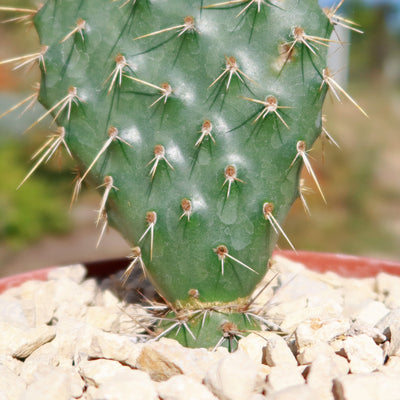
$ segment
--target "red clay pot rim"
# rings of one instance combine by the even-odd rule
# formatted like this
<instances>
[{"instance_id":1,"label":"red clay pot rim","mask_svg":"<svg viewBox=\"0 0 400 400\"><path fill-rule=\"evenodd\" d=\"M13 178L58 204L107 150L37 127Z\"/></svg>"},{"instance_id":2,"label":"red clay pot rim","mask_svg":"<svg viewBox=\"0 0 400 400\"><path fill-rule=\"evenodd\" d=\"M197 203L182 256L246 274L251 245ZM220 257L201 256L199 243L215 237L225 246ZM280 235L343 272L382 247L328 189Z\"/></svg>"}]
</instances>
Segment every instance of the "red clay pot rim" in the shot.
<instances>
[{"instance_id":1,"label":"red clay pot rim","mask_svg":"<svg viewBox=\"0 0 400 400\"><path fill-rule=\"evenodd\" d=\"M278 250L273 254L283 256L293 261L305 264L309 269L319 272L324 272L331 271L345 277L363 278L375 276L380 272L385 272L389 274L400 276L400 263L396 262L365 257L341 254L305 251ZM87 269L89 277L106 277L126 267L129 263L129 259L125 258L115 259L84 263ZM50 271L57 267L51 267L0 278L0 293L10 288L18 286L29 280L46 280Z\"/></svg>"}]
</instances>

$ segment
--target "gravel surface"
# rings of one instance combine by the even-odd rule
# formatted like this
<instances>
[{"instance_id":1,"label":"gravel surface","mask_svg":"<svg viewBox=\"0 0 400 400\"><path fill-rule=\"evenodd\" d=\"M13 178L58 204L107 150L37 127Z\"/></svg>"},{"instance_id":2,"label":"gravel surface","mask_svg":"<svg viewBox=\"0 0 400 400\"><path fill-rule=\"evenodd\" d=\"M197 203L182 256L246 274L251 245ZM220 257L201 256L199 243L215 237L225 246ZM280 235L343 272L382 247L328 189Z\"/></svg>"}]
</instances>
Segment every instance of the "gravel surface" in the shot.
<instances>
[{"instance_id":1,"label":"gravel surface","mask_svg":"<svg viewBox=\"0 0 400 400\"><path fill-rule=\"evenodd\" d=\"M263 331L250 334L239 341L239 348L234 354L221 347L214 350L185 348L172 339L151 340L143 322L154 320L146 309L138 304L137 288L148 298L154 298L154 292L145 281L133 277L124 289L118 275L99 282L93 279L85 279L86 271L80 264L51 271L48 281L31 281L0 294L0 399L15 400L101 399L106 400L217 400L325 400L400 400L400 278L383 273L374 278L346 279L332 273L320 274L307 270L300 264L276 257L264 281L275 280L256 298L260 315L281 327L282 332Z\"/></svg>"}]
</instances>

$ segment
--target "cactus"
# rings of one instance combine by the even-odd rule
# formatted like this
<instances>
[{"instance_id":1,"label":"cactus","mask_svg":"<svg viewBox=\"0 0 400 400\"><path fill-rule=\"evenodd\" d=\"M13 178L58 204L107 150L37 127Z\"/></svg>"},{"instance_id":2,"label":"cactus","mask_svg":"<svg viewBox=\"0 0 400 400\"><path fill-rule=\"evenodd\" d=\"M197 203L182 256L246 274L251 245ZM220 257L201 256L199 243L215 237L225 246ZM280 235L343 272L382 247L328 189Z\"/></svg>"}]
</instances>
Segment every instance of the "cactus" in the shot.
<instances>
[{"instance_id":1,"label":"cactus","mask_svg":"<svg viewBox=\"0 0 400 400\"><path fill-rule=\"evenodd\" d=\"M135 267L142 269L169 306L159 334L176 337L185 345L212 347L218 344L234 347L233 338L259 328L261 318L251 307L251 294L266 272L269 258L280 233L293 246L280 227L292 204L300 194L299 177L303 163L311 175L321 196L325 199L306 154L322 131L322 104L328 88L337 96L344 94L327 68L326 59L332 28L343 21L337 14L337 9L321 10L316 0L238 0L215 3L210 0L48 0L38 11L21 11L22 18L32 17L40 39L41 50L24 57L3 61L20 65L38 62L42 77L37 99L48 109L28 130L50 115L58 129L37 155L38 159L28 176L62 146L77 160L80 173L75 184L73 202L77 199L82 183L98 188L102 197L96 221L103 233L108 223L116 228L134 246L131 264L125 276Z\"/></svg>"}]
</instances>

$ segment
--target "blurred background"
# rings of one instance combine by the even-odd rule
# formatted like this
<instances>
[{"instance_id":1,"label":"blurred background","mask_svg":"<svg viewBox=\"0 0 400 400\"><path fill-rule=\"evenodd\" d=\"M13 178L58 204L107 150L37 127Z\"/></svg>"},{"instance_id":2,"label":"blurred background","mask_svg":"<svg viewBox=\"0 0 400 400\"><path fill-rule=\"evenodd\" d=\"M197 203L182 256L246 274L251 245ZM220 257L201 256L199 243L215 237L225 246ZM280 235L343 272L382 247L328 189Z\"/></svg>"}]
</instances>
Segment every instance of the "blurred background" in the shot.
<instances>
[{"instance_id":1,"label":"blurred background","mask_svg":"<svg viewBox=\"0 0 400 400\"><path fill-rule=\"evenodd\" d=\"M323 113L328 117L324 127L340 146L340 150L327 140L317 140L311 153L313 164L328 201L327 207L316 192L305 195L312 214L307 216L300 201L296 202L284 226L285 231L298 249L356 254L400 261L400 0L346 0L337 13L360 24L364 34L338 29L339 37L352 45L332 48L329 62L336 78L368 113L371 119L366 118L346 99L340 104L328 95ZM15 189L32 167L31 156L43 144L48 132L45 124L26 135L21 134L44 111L37 103L30 111L19 116L24 107L0 119L0 277L27 270L83 261L128 256L131 250L118 233L109 228L98 250L96 246L99 232L94 223L99 197L94 191L84 190L78 203L69 210L74 178L74 164L67 156L55 157L41 168L18 190ZM34 28L28 24L5 22L18 14L0 10L0 60L40 51ZM36 68L13 71L11 65L0 65L0 115L11 107L35 92L32 83L40 80ZM1 6L31 8L38 7L33 0L1 0ZM340 1L320 0L321 7L332 7ZM306 187L315 188L313 183L305 173ZM281 248L288 247L282 240Z\"/></svg>"}]
</instances>

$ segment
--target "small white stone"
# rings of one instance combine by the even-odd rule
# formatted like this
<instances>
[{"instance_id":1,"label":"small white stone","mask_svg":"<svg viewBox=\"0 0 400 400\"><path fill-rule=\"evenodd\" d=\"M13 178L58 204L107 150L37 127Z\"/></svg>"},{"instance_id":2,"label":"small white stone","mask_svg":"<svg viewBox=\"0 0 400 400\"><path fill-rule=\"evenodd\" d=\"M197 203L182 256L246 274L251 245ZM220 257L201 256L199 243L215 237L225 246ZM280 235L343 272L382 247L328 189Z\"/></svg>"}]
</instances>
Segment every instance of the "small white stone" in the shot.
<instances>
[{"instance_id":1,"label":"small white stone","mask_svg":"<svg viewBox=\"0 0 400 400\"><path fill-rule=\"evenodd\" d=\"M184 375L175 375L167 381L162 382L158 384L158 393L160 397L164 400L218 400L206 387L207 386L201 384L197 381L192 378L188 377Z\"/></svg>"},{"instance_id":2,"label":"small white stone","mask_svg":"<svg viewBox=\"0 0 400 400\"><path fill-rule=\"evenodd\" d=\"M57 280L61 279L66 278L70 279L78 284L82 283L87 273L86 267L80 264L75 264L77 265L72 265L68 266L58 267L51 270L48 275L48 280Z\"/></svg>"},{"instance_id":3,"label":"small white stone","mask_svg":"<svg viewBox=\"0 0 400 400\"><path fill-rule=\"evenodd\" d=\"M301 348L297 355L297 359L300 365L305 365L310 364L319 356L323 355L329 357L335 355L335 351L328 343L324 342L317 342L317 343Z\"/></svg>"},{"instance_id":4,"label":"small white stone","mask_svg":"<svg viewBox=\"0 0 400 400\"><path fill-rule=\"evenodd\" d=\"M29 327L28 319L27 319L20 301L10 296L4 295L0 295L0 322L3 323L25 327Z\"/></svg>"},{"instance_id":5,"label":"small white stone","mask_svg":"<svg viewBox=\"0 0 400 400\"><path fill-rule=\"evenodd\" d=\"M128 370L121 371L103 380L102 381L98 388L90 387L88 391L92 399L111 400L158 400L159 398L154 384L146 373L142 371L126 369Z\"/></svg>"},{"instance_id":6,"label":"small white stone","mask_svg":"<svg viewBox=\"0 0 400 400\"><path fill-rule=\"evenodd\" d=\"M71 381L73 378L65 371L58 369L53 369L33 382L33 383L28 386L24 394L19 400L71 400L74 390L76 394L76 389Z\"/></svg>"},{"instance_id":7,"label":"small white stone","mask_svg":"<svg viewBox=\"0 0 400 400\"><path fill-rule=\"evenodd\" d=\"M372 338L366 335L360 335L353 337L347 337L344 342L344 350L349 361L350 365L350 369L353 374L360 373L366 373L374 371L383 365L384 359L382 348L378 347Z\"/></svg>"},{"instance_id":8,"label":"small white stone","mask_svg":"<svg viewBox=\"0 0 400 400\"><path fill-rule=\"evenodd\" d=\"M291 386L273 393L269 394L264 400L321 400L317 393L310 387L305 384L298 384L300 385Z\"/></svg>"},{"instance_id":9,"label":"small white stone","mask_svg":"<svg viewBox=\"0 0 400 400\"><path fill-rule=\"evenodd\" d=\"M18 376L15 372L5 366L0 364L0 399L4 398L6 400L20 400L26 388L26 385L22 378Z\"/></svg>"},{"instance_id":10,"label":"small white stone","mask_svg":"<svg viewBox=\"0 0 400 400\"><path fill-rule=\"evenodd\" d=\"M343 301L339 290L335 289L323 282L312 279L304 275L291 273L278 275L278 282L274 285L275 292L273 296L267 303L268 305L267 309L268 318L273 320L277 324L285 331L293 331L299 323L308 318L336 318L341 314Z\"/></svg>"},{"instance_id":11,"label":"small white stone","mask_svg":"<svg viewBox=\"0 0 400 400\"><path fill-rule=\"evenodd\" d=\"M343 335L350 327L348 320L336 319L329 319L325 320L316 318L305 321L298 326L295 332L296 345L299 350L304 347L311 345L320 341L324 342L328 342L338 336Z\"/></svg>"},{"instance_id":12,"label":"small white stone","mask_svg":"<svg viewBox=\"0 0 400 400\"><path fill-rule=\"evenodd\" d=\"M25 360L22 365L20 375L21 377L28 385L32 383L42 374L50 372L61 363L58 358L58 351L56 347L52 342L43 345L37 349L27 358ZM70 363L72 366L72 359Z\"/></svg>"},{"instance_id":13,"label":"small white stone","mask_svg":"<svg viewBox=\"0 0 400 400\"><path fill-rule=\"evenodd\" d=\"M97 330L90 325L71 317L64 317L58 321L56 328L56 337L52 343L57 347L59 358L68 359L68 358L75 361L79 361L79 359L87 357L93 334Z\"/></svg>"},{"instance_id":14,"label":"small white stone","mask_svg":"<svg viewBox=\"0 0 400 400\"><path fill-rule=\"evenodd\" d=\"M258 365L246 355L240 352L235 352L224 357L217 363L216 363L208 370L204 380L205 385L221 400L248 400L255 388L257 382L258 372Z\"/></svg>"},{"instance_id":15,"label":"small white stone","mask_svg":"<svg viewBox=\"0 0 400 400\"><path fill-rule=\"evenodd\" d=\"M78 365L78 371L84 381L89 385L94 386L98 386L102 385L106 381L107 381L113 376L124 372L125 371L131 371L131 368L113 360L99 359L95 360L85 360L81 361Z\"/></svg>"},{"instance_id":16,"label":"small white stone","mask_svg":"<svg viewBox=\"0 0 400 400\"><path fill-rule=\"evenodd\" d=\"M351 328L350 329L347 333L348 336L355 336L359 335L364 334L373 338L376 343L382 343L386 340L386 336L382 334L380 330L374 327L370 324L362 321L361 320L357 320L351 324Z\"/></svg>"},{"instance_id":17,"label":"small white stone","mask_svg":"<svg viewBox=\"0 0 400 400\"><path fill-rule=\"evenodd\" d=\"M319 400L333 400L332 388L333 384L333 379L346 375L349 371L349 366L347 360L340 356L334 354L330 356L321 355L314 360L309 369L307 376L307 384L312 388L313 388L318 395Z\"/></svg>"},{"instance_id":18,"label":"small white stone","mask_svg":"<svg viewBox=\"0 0 400 400\"><path fill-rule=\"evenodd\" d=\"M149 373L152 379L156 381L162 381L167 380L175 375L182 374L189 376L200 382L202 381L209 367L224 357L225 352L210 352L203 348L192 349L183 347L177 341L172 339L163 338L159 341L146 343L143 347L142 351L137 360L136 367Z\"/></svg>"},{"instance_id":19,"label":"small white stone","mask_svg":"<svg viewBox=\"0 0 400 400\"><path fill-rule=\"evenodd\" d=\"M137 360L142 351L144 344L139 343L135 343L135 338L127 336L95 330L93 333L88 351L88 356L91 358L103 358L115 360L136 368Z\"/></svg>"},{"instance_id":20,"label":"small white stone","mask_svg":"<svg viewBox=\"0 0 400 400\"><path fill-rule=\"evenodd\" d=\"M271 367L271 371L267 378L267 382L265 388L268 395L274 392L282 390L291 386L297 385L301 385L305 383L305 381L300 371L297 367L291 366L277 367Z\"/></svg>"},{"instance_id":21,"label":"small white stone","mask_svg":"<svg viewBox=\"0 0 400 400\"><path fill-rule=\"evenodd\" d=\"M390 356L387 361L379 370L384 373L390 375L400 376L400 357L398 356Z\"/></svg>"},{"instance_id":22,"label":"small white stone","mask_svg":"<svg viewBox=\"0 0 400 400\"><path fill-rule=\"evenodd\" d=\"M353 317L357 320L361 321L372 326L373 326L385 316L390 310L386 307L384 303L372 300L367 303L355 313L354 312Z\"/></svg>"},{"instance_id":23,"label":"small white stone","mask_svg":"<svg viewBox=\"0 0 400 400\"><path fill-rule=\"evenodd\" d=\"M333 390L335 394L335 400L399 400L400 386L400 380L396 377L389 377L382 373L359 374L351 374L334 380L334 386Z\"/></svg>"},{"instance_id":24,"label":"small white stone","mask_svg":"<svg viewBox=\"0 0 400 400\"><path fill-rule=\"evenodd\" d=\"M244 352L248 356L253 360L259 363L265 362L264 352L267 343L266 341L268 337L275 334L271 332L265 332L261 331L256 334L255 333L251 333L247 336L239 340L238 347L238 351Z\"/></svg>"},{"instance_id":25,"label":"small white stone","mask_svg":"<svg viewBox=\"0 0 400 400\"><path fill-rule=\"evenodd\" d=\"M395 309L397 310L393 310L389 313L376 324L376 328L380 330L390 341L390 344L387 352L389 356L400 356L400 309Z\"/></svg>"},{"instance_id":26,"label":"small white stone","mask_svg":"<svg viewBox=\"0 0 400 400\"><path fill-rule=\"evenodd\" d=\"M120 311L115 307L89 306L86 311L85 322L86 322L96 328L103 330L107 332L118 332L120 327Z\"/></svg>"},{"instance_id":27,"label":"small white stone","mask_svg":"<svg viewBox=\"0 0 400 400\"><path fill-rule=\"evenodd\" d=\"M18 375L20 375L23 364L24 364L23 361L17 359L13 357L9 354L0 354L0 366L2 366L6 367L14 372Z\"/></svg>"},{"instance_id":28,"label":"small white stone","mask_svg":"<svg viewBox=\"0 0 400 400\"><path fill-rule=\"evenodd\" d=\"M266 364L270 366L297 366L297 362L295 357L292 352L288 346L286 341L280 336L276 334L274 334L267 338L266 339L265 356Z\"/></svg>"},{"instance_id":29,"label":"small white stone","mask_svg":"<svg viewBox=\"0 0 400 400\"><path fill-rule=\"evenodd\" d=\"M390 309L400 308L400 277L398 276L388 274L384 272L380 272L376 277L376 290L381 296L386 306Z\"/></svg>"},{"instance_id":30,"label":"small white stone","mask_svg":"<svg viewBox=\"0 0 400 400\"><path fill-rule=\"evenodd\" d=\"M56 305L56 309L54 315L54 317L58 319L66 317L82 318L85 314L87 306L93 302L96 292L96 285L94 280L89 281L88 287L84 287L83 285L79 285L69 278L62 278L57 280L54 294L54 298Z\"/></svg>"},{"instance_id":31,"label":"small white stone","mask_svg":"<svg viewBox=\"0 0 400 400\"><path fill-rule=\"evenodd\" d=\"M31 328L27 330L21 335L17 337L11 337L9 341L9 348L13 357L20 358L22 359L27 357L31 354L37 349L44 344L49 342L55 338L56 332L55 327L46 325L43 325L35 328Z\"/></svg>"}]
</instances>

